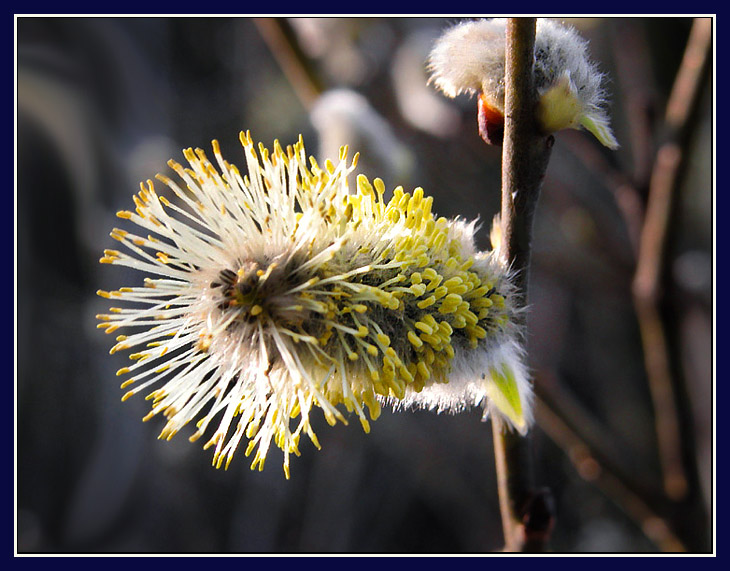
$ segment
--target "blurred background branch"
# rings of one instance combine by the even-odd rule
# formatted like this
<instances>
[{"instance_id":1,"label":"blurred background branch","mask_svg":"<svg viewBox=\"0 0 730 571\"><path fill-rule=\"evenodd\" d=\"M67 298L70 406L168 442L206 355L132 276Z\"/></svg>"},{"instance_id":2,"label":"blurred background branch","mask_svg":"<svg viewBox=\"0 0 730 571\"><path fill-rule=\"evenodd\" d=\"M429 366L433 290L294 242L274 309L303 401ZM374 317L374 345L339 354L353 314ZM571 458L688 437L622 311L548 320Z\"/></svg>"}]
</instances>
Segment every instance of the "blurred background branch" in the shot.
<instances>
[{"instance_id":1,"label":"blurred background branch","mask_svg":"<svg viewBox=\"0 0 730 571\"><path fill-rule=\"evenodd\" d=\"M259 32L274 56L305 109L310 110L323 90L322 83L308 58L304 54L298 42L294 31L286 18L254 18L253 20Z\"/></svg>"},{"instance_id":2,"label":"blurred background branch","mask_svg":"<svg viewBox=\"0 0 730 571\"><path fill-rule=\"evenodd\" d=\"M633 285L633 293L644 346L647 375L654 403L654 410L665 492L672 500L681 500L687 493L687 478L682 449L682 425L685 429L691 424L684 420L689 414L682 376L676 365L672 365L670 355L677 352L677 348L670 346L672 337L667 335L668 320L661 315L662 292L667 286L667 253L675 224L680 185L686 164L687 148L708 72L712 43L712 21L706 18L696 18L693 24L682 61L667 106L661 144L658 149L650 180L646 214L642 230Z\"/></svg>"}]
</instances>

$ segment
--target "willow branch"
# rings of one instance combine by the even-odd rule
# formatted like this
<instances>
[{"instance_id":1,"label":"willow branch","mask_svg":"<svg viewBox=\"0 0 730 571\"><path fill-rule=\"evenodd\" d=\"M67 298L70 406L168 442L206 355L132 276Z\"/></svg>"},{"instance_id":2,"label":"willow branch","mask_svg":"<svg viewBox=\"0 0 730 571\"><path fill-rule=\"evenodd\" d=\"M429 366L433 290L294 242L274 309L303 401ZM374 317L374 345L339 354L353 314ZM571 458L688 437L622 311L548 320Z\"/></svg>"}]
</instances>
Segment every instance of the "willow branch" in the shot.
<instances>
[{"instance_id":1,"label":"willow branch","mask_svg":"<svg viewBox=\"0 0 730 571\"><path fill-rule=\"evenodd\" d=\"M502 195L500 256L517 272L518 306L525 306L527 299L528 275L533 219L554 139L540 134L535 119L536 94L533 74L536 22L535 18L509 18L506 31L505 94L505 126L502 157ZM498 485L506 551L540 550L547 540L544 519L529 511L532 507L545 507L545 500L537 501L532 481L529 439L504 430L498 421L493 427Z\"/></svg>"},{"instance_id":2,"label":"willow branch","mask_svg":"<svg viewBox=\"0 0 730 571\"><path fill-rule=\"evenodd\" d=\"M285 18L252 18L261 36L268 46L293 88L298 98L305 109L309 110L323 90L321 83L314 71L308 59L303 52L296 39L294 31Z\"/></svg>"},{"instance_id":3,"label":"willow branch","mask_svg":"<svg viewBox=\"0 0 730 571\"><path fill-rule=\"evenodd\" d=\"M628 149L632 155L634 186L641 191L642 201L648 186L653 160L653 151L655 147L654 130L657 117L656 109L657 103L653 80L653 70L649 56L650 52L645 28L639 19L624 18L610 20L611 24L609 28L618 78L621 87L619 94L623 101L621 106L627 115L626 122L629 138Z\"/></svg>"},{"instance_id":4,"label":"willow branch","mask_svg":"<svg viewBox=\"0 0 730 571\"><path fill-rule=\"evenodd\" d=\"M580 431L566 423L558 412L538 397L536 409L537 422L550 439L563 449L581 478L597 486L633 520L637 523L645 535L663 552L686 552L685 546L675 534L665 519L659 515L645 499L645 495L628 484L625 476L618 471L595 451L580 435Z\"/></svg>"},{"instance_id":5,"label":"willow branch","mask_svg":"<svg viewBox=\"0 0 730 571\"><path fill-rule=\"evenodd\" d=\"M551 371L545 370L538 373L535 386L537 399L537 423L546 435L563 451L573 464L579 476L588 482L594 484L630 518L658 548L664 551L686 551L686 546L678 537L678 533L672 520L673 510L664 494L656 490L652 482L643 478L625 462L620 462L625 456L604 427L567 392L561 388L561 384Z\"/></svg>"},{"instance_id":6,"label":"willow branch","mask_svg":"<svg viewBox=\"0 0 730 571\"><path fill-rule=\"evenodd\" d=\"M665 492L671 499L678 500L686 496L688 484L682 453L681 416L676 391L678 380L673 377L670 342L660 308L666 271L667 253L673 216L679 199L678 191L686 161L686 152L694 116L700 100L701 90L707 76L712 43L712 24L709 18L697 18L694 22L683 60L676 78L667 108L666 119L667 132L663 143L659 148L651 177L646 216L641 234L636 271L633 283L633 295L644 351L646 372L654 407L656 431Z\"/></svg>"}]
</instances>

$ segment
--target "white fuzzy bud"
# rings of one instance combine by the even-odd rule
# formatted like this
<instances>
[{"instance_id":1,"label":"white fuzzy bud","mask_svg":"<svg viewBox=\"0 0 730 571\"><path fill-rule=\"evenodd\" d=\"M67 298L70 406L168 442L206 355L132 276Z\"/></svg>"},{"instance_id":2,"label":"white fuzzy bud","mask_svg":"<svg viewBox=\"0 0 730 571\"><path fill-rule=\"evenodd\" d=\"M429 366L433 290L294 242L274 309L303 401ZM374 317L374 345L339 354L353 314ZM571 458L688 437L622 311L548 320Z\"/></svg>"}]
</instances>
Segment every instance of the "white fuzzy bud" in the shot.
<instances>
[{"instance_id":1,"label":"white fuzzy bud","mask_svg":"<svg viewBox=\"0 0 730 571\"><path fill-rule=\"evenodd\" d=\"M604 109L605 95L602 85L603 75L588 57L587 43L574 29L549 19L538 18L536 27L534 77L539 99L538 120L543 130L548 133L567 128L585 128L595 135L601 143L612 149L618 148L618 144L610 128L608 115ZM464 93L480 94L486 104L499 113L504 113L505 42L506 18L464 22L448 29L437 41L429 57L430 80L450 98Z\"/></svg>"}]
</instances>

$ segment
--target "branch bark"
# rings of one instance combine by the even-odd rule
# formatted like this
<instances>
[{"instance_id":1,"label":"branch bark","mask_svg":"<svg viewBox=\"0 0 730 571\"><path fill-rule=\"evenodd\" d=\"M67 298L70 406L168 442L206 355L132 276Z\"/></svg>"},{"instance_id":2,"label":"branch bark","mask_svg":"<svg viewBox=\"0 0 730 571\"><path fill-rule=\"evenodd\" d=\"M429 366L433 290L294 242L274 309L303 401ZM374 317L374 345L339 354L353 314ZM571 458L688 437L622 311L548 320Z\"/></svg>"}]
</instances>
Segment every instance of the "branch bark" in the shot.
<instances>
[{"instance_id":1,"label":"branch bark","mask_svg":"<svg viewBox=\"0 0 730 571\"><path fill-rule=\"evenodd\" d=\"M540 133L536 123L535 110L537 99L533 73L536 18L509 18L506 31L505 100L505 126L502 157L502 195L500 256L517 272L518 305L524 307L527 301L528 277L533 220L538 198L549 160L554 138ZM552 523L549 492L534 490L530 453L530 440L512 432L503 430L500 422L493 420L493 433L500 503L505 541L505 551L541 551L545 549Z\"/></svg>"}]
</instances>

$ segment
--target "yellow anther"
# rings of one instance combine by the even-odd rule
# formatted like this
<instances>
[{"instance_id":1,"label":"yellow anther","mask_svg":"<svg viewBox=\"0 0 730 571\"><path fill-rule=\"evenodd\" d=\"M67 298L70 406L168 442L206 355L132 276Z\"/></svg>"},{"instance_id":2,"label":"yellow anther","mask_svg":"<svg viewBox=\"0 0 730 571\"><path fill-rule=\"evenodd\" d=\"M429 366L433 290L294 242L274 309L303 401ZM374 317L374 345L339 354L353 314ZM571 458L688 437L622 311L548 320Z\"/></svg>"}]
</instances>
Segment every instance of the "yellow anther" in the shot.
<instances>
[{"instance_id":1,"label":"yellow anther","mask_svg":"<svg viewBox=\"0 0 730 571\"><path fill-rule=\"evenodd\" d=\"M374 179L373 184L378 194L381 198L382 200L382 196L385 192L385 186L383 180L379 178L375 178L377 179Z\"/></svg>"},{"instance_id":2,"label":"yellow anther","mask_svg":"<svg viewBox=\"0 0 730 571\"><path fill-rule=\"evenodd\" d=\"M440 337L423 333L420 337L421 339L430 345L435 348L439 348L441 344L441 340Z\"/></svg>"},{"instance_id":3,"label":"yellow anther","mask_svg":"<svg viewBox=\"0 0 730 571\"><path fill-rule=\"evenodd\" d=\"M431 375L431 372L427 365L422 361L418 361L417 366L417 370L419 375L425 380L429 379Z\"/></svg>"},{"instance_id":4,"label":"yellow anther","mask_svg":"<svg viewBox=\"0 0 730 571\"><path fill-rule=\"evenodd\" d=\"M362 417L359 418L364 432L367 434L371 433L370 432L370 427L369 423L366 418Z\"/></svg>"},{"instance_id":5,"label":"yellow anther","mask_svg":"<svg viewBox=\"0 0 730 571\"><path fill-rule=\"evenodd\" d=\"M462 284L463 282L461 278L457 276L455 276L443 282L443 286L449 289L450 290L452 290L452 288Z\"/></svg>"},{"instance_id":6,"label":"yellow anther","mask_svg":"<svg viewBox=\"0 0 730 571\"><path fill-rule=\"evenodd\" d=\"M423 316L421 320L425 323L433 328L438 327L438 323L435 319L431 314L427 314Z\"/></svg>"},{"instance_id":7,"label":"yellow anther","mask_svg":"<svg viewBox=\"0 0 730 571\"><path fill-rule=\"evenodd\" d=\"M114 354L118 351L127 349L131 346L129 345L121 342L111 348L109 352L110 354Z\"/></svg>"},{"instance_id":8,"label":"yellow anther","mask_svg":"<svg viewBox=\"0 0 730 571\"><path fill-rule=\"evenodd\" d=\"M422 340L416 335L414 331L410 330L407 335L407 337L411 344L416 348L420 348L423 344Z\"/></svg>"},{"instance_id":9,"label":"yellow anther","mask_svg":"<svg viewBox=\"0 0 730 571\"><path fill-rule=\"evenodd\" d=\"M394 379L394 380L390 387L390 391L395 398L399 400L403 399L405 395L405 384L401 383Z\"/></svg>"},{"instance_id":10,"label":"yellow anther","mask_svg":"<svg viewBox=\"0 0 730 571\"><path fill-rule=\"evenodd\" d=\"M399 372L401 377L405 382L409 384L413 382L414 378L412 373L406 368L406 367L402 366L399 368Z\"/></svg>"},{"instance_id":11,"label":"yellow anther","mask_svg":"<svg viewBox=\"0 0 730 571\"><path fill-rule=\"evenodd\" d=\"M466 322L470 325L474 326L476 325L478 321L478 317L471 311L467 310L462 314Z\"/></svg>"},{"instance_id":12,"label":"yellow anther","mask_svg":"<svg viewBox=\"0 0 730 571\"><path fill-rule=\"evenodd\" d=\"M438 300L442 298L448 294L448 290L447 288L443 286L439 286L434 290L433 295L436 300Z\"/></svg>"},{"instance_id":13,"label":"yellow anther","mask_svg":"<svg viewBox=\"0 0 730 571\"><path fill-rule=\"evenodd\" d=\"M367 344L366 349L369 354L373 356L377 356L378 354L378 350L376 346L371 344Z\"/></svg>"},{"instance_id":14,"label":"yellow anther","mask_svg":"<svg viewBox=\"0 0 730 571\"><path fill-rule=\"evenodd\" d=\"M373 382L372 388L375 394L385 396L389 395L388 394L388 389L386 385L383 381Z\"/></svg>"},{"instance_id":15,"label":"yellow anther","mask_svg":"<svg viewBox=\"0 0 730 571\"><path fill-rule=\"evenodd\" d=\"M256 316L262 313L263 312L263 308L259 305L255 305L251 308L250 313L252 316Z\"/></svg>"},{"instance_id":16,"label":"yellow anther","mask_svg":"<svg viewBox=\"0 0 730 571\"><path fill-rule=\"evenodd\" d=\"M452 293L450 293L443 299L442 305L452 305L458 307L462 303L462 299L460 295Z\"/></svg>"},{"instance_id":17,"label":"yellow anther","mask_svg":"<svg viewBox=\"0 0 730 571\"><path fill-rule=\"evenodd\" d=\"M471 307L478 309L485 308L483 309L489 308L493 306L493 301L489 298L484 297L480 297L475 299L470 302Z\"/></svg>"},{"instance_id":18,"label":"yellow anther","mask_svg":"<svg viewBox=\"0 0 730 571\"><path fill-rule=\"evenodd\" d=\"M453 313L457 310L457 306L451 305L444 303L438 309L439 313L444 314L444 315Z\"/></svg>"},{"instance_id":19,"label":"yellow anther","mask_svg":"<svg viewBox=\"0 0 730 571\"><path fill-rule=\"evenodd\" d=\"M414 324L414 327L420 330L429 335L433 333L433 328L425 323L420 321Z\"/></svg>"},{"instance_id":20,"label":"yellow anther","mask_svg":"<svg viewBox=\"0 0 730 571\"><path fill-rule=\"evenodd\" d=\"M425 293L426 289L426 285L421 283L422 284L415 284L411 286L409 288L415 297L419 297Z\"/></svg>"},{"instance_id":21,"label":"yellow anther","mask_svg":"<svg viewBox=\"0 0 730 571\"><path fill-rule=\"evenodd\" d=\"M434 363L435 359L435 354L433 349L427 347L424 352L424 359L427 365L430 365Z\"/></svg>"},{"instance_id":22,"label":"yellow anther","mask_svg":"<svg viewBox=\"0 0 730 571\"><path fill-rule=\"evenodd\" d=\"M357 178L357 186L360 193L366 196L374 195L373 188L369 181L365 175L360 174Z\"/></svg>"},{"instance_id":23,"label":"yellow anther","mask_svg":"<svg viewBox=\"0 0 730 571\"><path fill-rule=\"evenodd\" d=\"M363 391L362 398L369 410L371 419L376 420L380 415L381 411L381 407L372 390Z\"/></svg>"},{"instance_id":24,"label":"yellow anther","mask_svg":"<svg viewBox=\"0 0 730 571\"><path fill-rule=\"evenodd\" d=\"M380 343L381 343L386 346L390 346L390 338L386 335L382 333L378 333L376 337Z\"/></svg>"},{"instance_id":25,"label":"yellow anther","mask_svg":"<svg viewBox=\"0 0 730 571\"><path fill-rule=\"evenodd\" d=\"M476 288L472 291L472 295L475 297L483 297L486 293L490 291L491 288L486 285L483 285L477 288ZM490 300L490 304L491 306L491 302Z\"/></svg>"},{"instance_id":26,"label":"yellow anther","mask_svg":"<svg viewBox=\"0 0 730 571\"><path fill-rule=\"evenodd\" d=\"M428 307L432 305L436 302L436 297L432 295L427 298L421 301L420 301L416 304L418 308L422 309L426 309Z\"/></svg>"},{"instance_id":27,"label":"yellow anther","mask_svg":"<svg viewBox=\"0 0 730 571\"><path fill-rule=\"evenodd\" d=\"M445 244L446 238L446 232L437 232L439 233L434 233L431 242L432 249L435 251L441 250Z\"/></svg>"},{"instance_id":28,"label":"yellow anther","mask_svg":"<svg viewBox=\"0 0 730 571\"><path fill-rule=\"evenodd\" d=\"M122 389L124 389L129 386L133 384L136 380L135 378L131 378L126 380L120 385L121 390Z\"/></svg>"}]
</instances>

